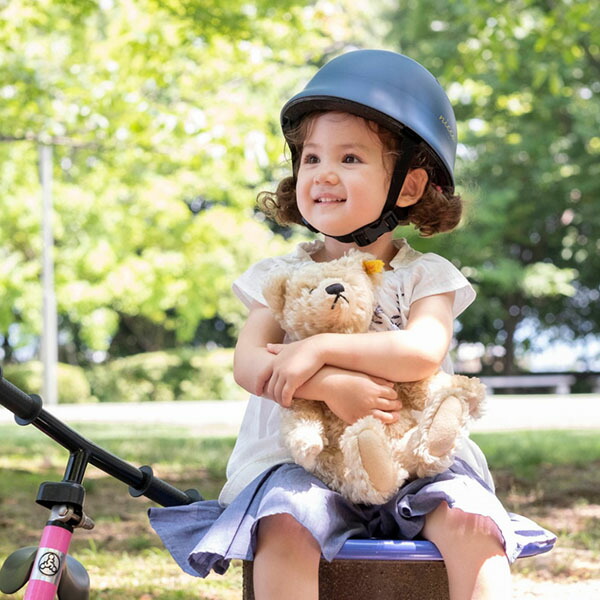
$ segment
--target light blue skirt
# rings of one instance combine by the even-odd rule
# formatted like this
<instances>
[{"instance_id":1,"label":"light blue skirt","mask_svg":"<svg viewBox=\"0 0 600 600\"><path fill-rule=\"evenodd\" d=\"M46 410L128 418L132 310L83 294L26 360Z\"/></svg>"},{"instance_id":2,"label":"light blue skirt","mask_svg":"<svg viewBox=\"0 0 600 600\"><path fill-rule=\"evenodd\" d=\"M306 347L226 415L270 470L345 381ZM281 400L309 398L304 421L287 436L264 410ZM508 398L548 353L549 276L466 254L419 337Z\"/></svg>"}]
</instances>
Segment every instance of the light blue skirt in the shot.
<instances>
[{"instance_id":1,"label":"light blue skirt","mask_svg":"<svg viewBox=\"0 0 600 600\"><path fill-rule=\"evenodd\" d=\"M205 577L213 570L220 575L226 571L231 559L253 560L258 522L263 517L284 513L289 514L310 531L319 544L324 558L331 562L348 538L412 539L420 535L426 516L445 500L451 508L458 508L465 512L489 517L493 520L502 536L507 557L512 562L517 558L522 548L546 531L531 522L524 529L523 522L513 521L491 489L464 461L458 459L447 471L432 477L415 480L402 487L394 498L381 506L354 505L296 464L284 464L265 471L246 487L230 505L223 507L215 500L197 502L186 506L149 509L151 524L180 567L191 575Z\"/></svg>"}]
</instances>

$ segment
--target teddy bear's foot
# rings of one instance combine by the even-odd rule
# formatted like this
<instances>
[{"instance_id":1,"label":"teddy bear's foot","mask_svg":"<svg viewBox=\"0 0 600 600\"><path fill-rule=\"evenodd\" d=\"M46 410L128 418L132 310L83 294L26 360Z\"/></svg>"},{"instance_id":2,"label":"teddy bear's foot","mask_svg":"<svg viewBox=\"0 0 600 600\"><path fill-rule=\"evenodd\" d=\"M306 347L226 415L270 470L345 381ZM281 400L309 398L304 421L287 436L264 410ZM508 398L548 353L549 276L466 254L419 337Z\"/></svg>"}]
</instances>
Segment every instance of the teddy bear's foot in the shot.
<instances>
[{"instance_id":1,"label":"teddy bear's foot","mask_svg":"<svg viewBox=\"0 0 600 600\"><path fill-rule=\"evenodd\" d=\"M428 451L433 456L439 457L447 454L452 450L463 425L465 420L465 416L464 403L455 396L448 396L440 405L434 416L429 430L428 441Z\"/></svg>"},{"instance_id":2,"label":"teddy bear's foot","mask_svg":"<svg viewBox=\"0 0 600 600\"><path fill-rule=\"evenodd\" d=\"M393 460L392 451L389 442L386 428L380 420L370 416L359 420L354 424L348 427L340 439L340 448L342 452L345 466L345 478L341 493L353 502L368 504L381 504L387 501L403 483L408 473Z\"/></svg>"},{"instance_id":3,"label":"teddy bear's foot","mask_svg":"<svg viewBox=\"0 0 600 600\"><path fill-rule=\"evenodd\" d=\"M390 457L390 450L388 444L374 431L367 429L360 432L357 437L358 450L363 467L368 475L372 485L380 492L385 492L396 487L396 477Z\"/></svg>"},{"instance_id":4,"label":"teddy bear's foot","mask_svg":"<svg viewBox=\"0 0 600 600\"><path fill-rule=\"evenodd\" d=\"M433 475L441 472L449 467L453 461L454 448L468 417L468 404L452 394L441 396L424 411L423 421L410 436L407 448L412 448L414 458L416 474L420 477Z\"/></svg>"}]
</instances>

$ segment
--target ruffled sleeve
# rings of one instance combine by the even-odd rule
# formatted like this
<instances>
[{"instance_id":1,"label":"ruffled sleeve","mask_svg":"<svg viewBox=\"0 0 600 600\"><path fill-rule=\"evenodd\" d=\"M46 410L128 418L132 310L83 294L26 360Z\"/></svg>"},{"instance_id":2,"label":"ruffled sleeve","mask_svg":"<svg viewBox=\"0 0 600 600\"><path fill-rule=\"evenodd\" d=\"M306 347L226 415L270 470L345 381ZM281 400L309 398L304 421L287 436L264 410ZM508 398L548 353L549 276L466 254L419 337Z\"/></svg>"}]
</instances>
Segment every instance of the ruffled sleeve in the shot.
<instances>
[{"instance_id":1,"label":"ruffled sleeve","mask_svg":"<svg viewBox=\"0 0 600 600\"><path fill-rule=\"evenodd\" d=\"M267 258L254 264L232 283L232 288L234 293L242 302L248 309L254 301L266 305L262 290L269 275L277 265L277 260L272 258Z\"/></svg>"},{"instance_id":2,"label":"ruffled sleeve","mask_svg":"<svg viewBox=\"0 0 600 600\"><path fill-rule=\"evenodd\" d=\"M451 292L455 293L453 308L453 315L456 319L474 300L476 296L474 289L464 275L448 260L438 255L430 253L421 255L419 259L415 261L414 266L405 282L407 295L411 304L416 301L427 296Z\"/></svg>"},{"instance_id":3,"label":"ruffled sleeve","mask_svg":"<svg viewBox=\"0 0 600 600\"><path fill-rule=\"evenodd\" d=\"M232 289L235 294L243 303L248 308L255 302L266 305L262 290L268 279L276 269L299 265L304 262L310 261L313 253L322 247L322 241L308 242L300 243L293 252L282 256L263 259L253 265L233 282Z\"/></svg>"}]
</instances>

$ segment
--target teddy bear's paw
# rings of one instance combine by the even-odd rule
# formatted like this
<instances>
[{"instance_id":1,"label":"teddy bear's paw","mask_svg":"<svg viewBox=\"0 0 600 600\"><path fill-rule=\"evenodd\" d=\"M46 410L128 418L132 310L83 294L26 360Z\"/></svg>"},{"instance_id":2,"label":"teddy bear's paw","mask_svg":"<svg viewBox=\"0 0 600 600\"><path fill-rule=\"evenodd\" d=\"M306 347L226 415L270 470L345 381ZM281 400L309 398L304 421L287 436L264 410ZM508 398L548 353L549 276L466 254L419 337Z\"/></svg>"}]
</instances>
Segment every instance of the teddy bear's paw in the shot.
<instances>
[{"instance_id":1,"label":"teddy bear's paw","mask_svg":"<svg viewBox=\"0 0 600 600\"><path fill-rule=\"evenodd\" d=\"M361 479L366 484L363 488L375 490L379 497L382 493L386 495L396 490L400 486L399 477L406 474L399 474L393 458L386 427L380 420L370 415L361 419L346 429L340 440L340 447L343 454L347 472L352 474L355 480ZM364 490L359 493L364 498Z\"/></svg>"},{"instance_id":2,"label":"teddy bear's paw","mask_svg":"<svg viewBox=\"0 0 600 600\"><path fill-rule=\"evenodd\" d=\"M324 449L324 442L319 432L313 428L300 426L291 431L285 440L295 462L309 471L313 471L318 457Z\"/></svg>"},{"instance_id":3,"label":"teddy bear's paw","mask_svg":"<svg viewBox=\"0 0 600 600\"><path fill-rule=\"evenodd\" d=\"M393 491L398 488L396 473L391 457L390 447L386 439L373 430L365 429L358 434L357 439L358 451L362 465L369 478L371 483L375 489L382 493Z\"/></svg>"},{"instance_id":4,"label":"teddy bear's paw","mask_svg":"<svg viewBox=\"0 0 600 600\"><path fill-rule=\"evenodd\" d=\"M294 460L297 464L301 466L309 472L313 472L316 466L318 457L321 453L323 448L316 446L310 446L297 452L296 456L293 456Z\"/></svg>"},{"instance_id":5,"label":"teddy bear's paw","mask_svg":"<svg viewBox=\"0 0 600 600\"><path fill-rule=\"evenodd\" d=\"M449 396L442 401L434 415L429 428L428 439L427 445L429 454L436 457L444 456L453 450L456 441L465 422L465 403L455 396Z\"/></svg>"},{"instance_id":6,"label":"teddy bear's paw","mask_svg":"<svg viewBox=\"0 0 600 600\"><path fill-rule=\"evenodd\" d=\"M292 456L295 462L310 472L314 471L318 456L320 455L323 450L323 445L322 442L319 444L299 444L295 446L292 452Z\"/></svg>"}]
</instances>

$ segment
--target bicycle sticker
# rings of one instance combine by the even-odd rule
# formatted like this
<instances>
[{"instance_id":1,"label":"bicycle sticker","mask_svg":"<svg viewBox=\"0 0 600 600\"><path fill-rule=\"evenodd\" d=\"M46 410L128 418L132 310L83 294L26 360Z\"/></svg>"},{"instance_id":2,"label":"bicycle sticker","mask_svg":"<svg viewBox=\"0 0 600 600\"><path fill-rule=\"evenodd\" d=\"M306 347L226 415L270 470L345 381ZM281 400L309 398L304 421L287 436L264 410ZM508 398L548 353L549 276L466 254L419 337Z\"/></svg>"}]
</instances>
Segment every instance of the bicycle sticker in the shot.
<instances>
[{"instance_id":1,"label":"bicycle sticker","mask_svg":"<svg viewBox=\"0 0 600 600\"><path fill-rule=\"evenodd\" d=\"M55 549L49 548L40 548L37 554L34 568L29 579L43 581L57 585L60 578L62 564L65 557L65 554Z\"/></svg>"}]
</instances>

